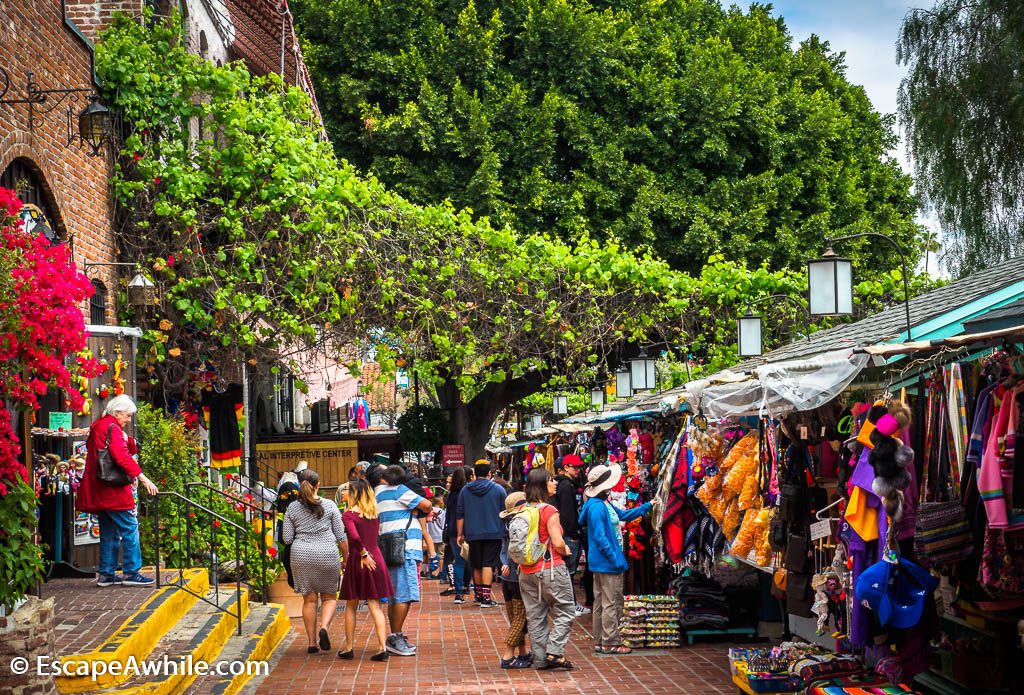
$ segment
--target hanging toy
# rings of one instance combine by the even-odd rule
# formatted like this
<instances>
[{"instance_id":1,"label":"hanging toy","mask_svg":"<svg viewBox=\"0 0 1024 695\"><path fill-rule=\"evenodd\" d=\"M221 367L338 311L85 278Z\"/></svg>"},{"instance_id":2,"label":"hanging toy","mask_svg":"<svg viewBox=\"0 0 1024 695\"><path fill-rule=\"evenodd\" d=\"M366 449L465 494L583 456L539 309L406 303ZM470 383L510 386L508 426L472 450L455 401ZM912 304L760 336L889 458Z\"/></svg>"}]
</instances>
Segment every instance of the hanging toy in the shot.
<instances>
[{"instance_id":1,"label":"hanging toy","mask_svg":"<svg viewBox=\"0 0 1024 695\"><path fill-rule=\"evenodd\" d=\"M77 389L83 398L81 406L77 412L78 416L87 416L91 414L91 399L89 393L89 379L84 376L78 376L74 378L77 383Z\"/></svg>"},{"instance_id":2,"label":"hanging toy","mask_svg":"<svg viewBox=\"0 0 1024 695\"><path fill-rule=\"evenodd\" d=\"M108 398L110 394L110 390L108 386L104 383L98 386L96 390L96 394L100 399L104 399Z\"/></svg>"},{"instance_id":3,"label":"hanging toy","mask_svg":"<svg viewBox=\"0 0 1024 695\"><path fill-rule=\"evenodd\" d=\"M113 380L114 394L118 396L124 394L125 390L125 382L122 376L123 370L127 367L127 363L122 358L122 351L119 342L115 347L115 355Z\"/></svg>"}]
</instances>

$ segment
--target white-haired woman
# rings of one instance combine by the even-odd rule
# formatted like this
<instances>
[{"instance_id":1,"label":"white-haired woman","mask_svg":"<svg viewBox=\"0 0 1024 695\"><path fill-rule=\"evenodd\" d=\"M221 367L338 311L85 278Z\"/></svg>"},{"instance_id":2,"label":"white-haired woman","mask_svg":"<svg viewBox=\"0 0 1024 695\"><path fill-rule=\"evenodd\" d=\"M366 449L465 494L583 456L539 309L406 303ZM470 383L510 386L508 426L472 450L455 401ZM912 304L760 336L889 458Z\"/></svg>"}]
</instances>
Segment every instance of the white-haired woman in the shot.
<instances>
[{"instance_id":1,"label":"white-haired woman","mask_svg":"<svg viewBox=\"0 0 1024 695\"><path fill-rule=\"evenodd\" d=\"M99 521L100 539L99 562L97 585L103 587L118 584L134 586L152 586L155 579L140 574L142 561L137 517L135 513L135 502L131 481L122 485L110 484L100 480L98 464L100 452L107 449L113 463L123 469L129 478L137 478L152 496L158 492L157 487L142 473L139 465L132 457L138 450L136 441L127 435L124 428L138 410L131 397L120 395L112 399L105 408L105 414L92 425L87 441L87 457L82 481L76 497L76 510L96 514ZM116 572L119 550L123 552L122 561L123 576L117 577Z\"/></svg>"}]
</instances>

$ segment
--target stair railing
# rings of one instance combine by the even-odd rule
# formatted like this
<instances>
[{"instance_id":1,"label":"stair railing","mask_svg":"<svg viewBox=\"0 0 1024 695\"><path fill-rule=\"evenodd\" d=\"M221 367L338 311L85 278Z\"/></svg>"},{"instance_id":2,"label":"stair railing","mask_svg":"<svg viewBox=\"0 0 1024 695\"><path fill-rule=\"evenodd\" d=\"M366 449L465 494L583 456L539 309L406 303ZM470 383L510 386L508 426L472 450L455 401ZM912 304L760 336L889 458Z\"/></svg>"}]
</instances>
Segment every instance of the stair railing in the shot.
<instances>
[{"instance_id":1,"label":"stair railing","mask_svg":"<svg viewBox=\"0 0 1024 695\"><path fill-rule=\"evenodd\" d=\"M191 501L199 497L205 492L210 510L214 505L214 499L219 497L228 501L234 505L243 507L247 523L251 523L254 518L259 518L261 522L258 544L260 551L260 575L256 582L263 605L267 604L267 595L271 581L267 573L267 557L266 524L269 519L276 536L275 511L267 511L256 505L247 502L223 490L202 482L193 482L185 484L185 494ZM253 586L252 573L246 565L246 572L249 578L250 590Z\"/></svg>"},{"instance_id":2,"label":"stair railing","mask_svg":"<svg viewBox=\"0 0 1024 695\"><path fill-rule=\"evenodd\" d=\"M156 584L158 588L163 584L174 586L192 595L217 609L236 618L238 635L242 634L242 619L241 580L235 582L235 610L226 609L220 603L218 565L216 544L212 542L217 534L217 530L226 528L232 534L236 569L241 566L242 548L249 530L238 523L187 497L176 492L161 491L152 499L155 539ZM190 588L185 580L184 570L197 566L196 559L205 555L210 559L209 575L213 584L215 600L211 600ZM168 532L178 542L180 565L177 581L163 582L161 571L161 545ZM193 553L192 544L194 534L208 522L211 533L211 546L208 553ZM164 529L161 524L161 500L174 506L176 523ZM203 515L203 520L198 520L197 513Z\"/></svg>"}]
</instances>

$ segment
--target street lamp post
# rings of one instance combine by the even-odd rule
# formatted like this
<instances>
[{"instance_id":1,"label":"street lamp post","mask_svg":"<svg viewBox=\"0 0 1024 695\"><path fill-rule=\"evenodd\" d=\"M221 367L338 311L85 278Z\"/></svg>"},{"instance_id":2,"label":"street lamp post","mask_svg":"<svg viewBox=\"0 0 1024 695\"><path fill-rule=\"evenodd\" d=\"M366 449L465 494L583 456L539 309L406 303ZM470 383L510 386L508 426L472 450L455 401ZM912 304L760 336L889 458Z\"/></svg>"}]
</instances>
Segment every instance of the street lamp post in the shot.
<instances>
[{"instance_id":1,"label":"street lamp post","mask_svg":"<svg viewBox=\"0 0 1024 695\"><path fill-rule=\"evenodd\" d=\"M825 240L826 249L822 257L808 262L809 314L820 316L841 316L853 314L852 295L852 260L838 257L832 249L832 243L864 237L873 237L880 238L890 243L896 250L901 260L903 281L905 293L904 299L907 337L908 342L912 340L907 262L904 250L895 240L884 234L876 232L864 232Z\"/></svg>"},{"instance_id":2,"label":"street lamp post","mask_svg":"<svg viewBox=\"0 0 1024 695\"><path fill-rule=\"evenodd\" d=\"M605 402L605 392L603 387L597 385L591 392L591 402L595 412L599 412L603 409Z\"/></svg>"},{"instance_id":3,"label":"street lamp post","mask_svg":"<svg viewBox=\"0 0 1024 695\"><path fill-rule=\"evenodd\" d=\"M615 373L615 394L617 399L628 398L632 396L632 385L630 371L628 367L625 366Z\"/></svg>"}]
</instances>

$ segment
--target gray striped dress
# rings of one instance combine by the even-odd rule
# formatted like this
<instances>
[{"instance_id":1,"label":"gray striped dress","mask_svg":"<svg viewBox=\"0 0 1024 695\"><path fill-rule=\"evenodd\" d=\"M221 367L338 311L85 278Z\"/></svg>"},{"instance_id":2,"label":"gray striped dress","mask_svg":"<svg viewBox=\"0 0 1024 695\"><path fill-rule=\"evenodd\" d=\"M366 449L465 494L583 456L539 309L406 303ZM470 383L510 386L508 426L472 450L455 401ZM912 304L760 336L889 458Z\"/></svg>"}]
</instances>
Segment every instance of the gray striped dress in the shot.
<instances>
[{"instance_id":1,"label":"gray striped dress","mask_svg":"<svg viewBox=\"0 0 1024 695\"><path fill-rule=\"evenodd\" d=\"M347 540L340 511L334 501L320 498L324 513L319 519L299 500L289 505L285 514L283 533L284 544L291 544L290 559L296 594L318 593L327 594L338 593L340 586L341 562L337 543Z\"/></svg>"}]
</instances>

